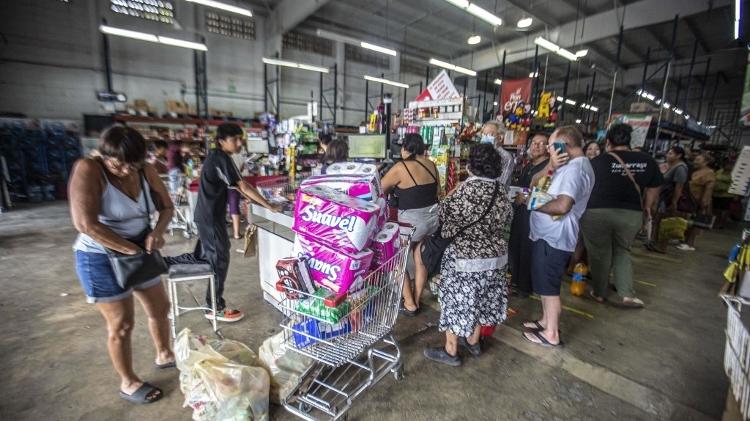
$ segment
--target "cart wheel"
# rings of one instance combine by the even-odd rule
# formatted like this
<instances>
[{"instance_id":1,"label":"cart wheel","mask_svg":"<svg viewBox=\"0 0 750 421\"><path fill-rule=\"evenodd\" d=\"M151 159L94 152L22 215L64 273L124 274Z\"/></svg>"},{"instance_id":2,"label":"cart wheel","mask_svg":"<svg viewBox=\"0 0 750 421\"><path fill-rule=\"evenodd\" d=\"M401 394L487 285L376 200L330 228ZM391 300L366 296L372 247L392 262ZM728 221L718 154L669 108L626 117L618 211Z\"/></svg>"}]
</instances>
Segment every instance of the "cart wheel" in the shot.
<instances>
[{"instance_id":1,"label":"cart wheel","mask_svg":"<svg viewBox=\"0 0 750 421\"><path fill-rule=\"evenodd\" d=\"M303 412L306 413L310 413L312 409L312 408L310 405L303 402L299 402L298 405L298 409Z\"/></svg>"},{"instance_id":2,"label":"cart wheel","mask_svg":"<svg viewBox=\"0 0 750 421\"><path fill-rule=\"evenodd\" d=\"M401 365L393 371L393 373L394 379L398 381L403 380L404 376L403 366Z\"/></svg>"}]
</instances>

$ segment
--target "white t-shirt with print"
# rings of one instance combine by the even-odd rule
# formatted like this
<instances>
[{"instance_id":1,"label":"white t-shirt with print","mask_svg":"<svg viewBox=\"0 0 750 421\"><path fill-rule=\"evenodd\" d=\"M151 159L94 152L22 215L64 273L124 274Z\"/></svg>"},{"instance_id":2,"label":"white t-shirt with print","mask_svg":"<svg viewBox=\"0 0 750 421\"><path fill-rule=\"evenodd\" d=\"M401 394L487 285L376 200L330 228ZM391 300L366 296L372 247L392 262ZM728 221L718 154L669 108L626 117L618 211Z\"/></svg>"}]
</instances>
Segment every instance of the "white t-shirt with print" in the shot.
<instances>
[{"instance_id":1,"label":"white t-shirt with print","mask_svg":"<svg viewBox=\"0 0 750 421\"><path fill-rule=\"evenodd\" d=\"M571 160L565 165L557 169L553 175L551 184L548 193L555 197L562 195L570 196L574 201L573 207L567 214L556 220L549 215L541 212L532 211L530 221L530 240L535 241L541 239L545 240L549 245L556 249L569 252L575 251L580 226L579 221L585 210L594 185L595 178L593 170L588 158L582 156Z\"/></svg>"}]
</instances>

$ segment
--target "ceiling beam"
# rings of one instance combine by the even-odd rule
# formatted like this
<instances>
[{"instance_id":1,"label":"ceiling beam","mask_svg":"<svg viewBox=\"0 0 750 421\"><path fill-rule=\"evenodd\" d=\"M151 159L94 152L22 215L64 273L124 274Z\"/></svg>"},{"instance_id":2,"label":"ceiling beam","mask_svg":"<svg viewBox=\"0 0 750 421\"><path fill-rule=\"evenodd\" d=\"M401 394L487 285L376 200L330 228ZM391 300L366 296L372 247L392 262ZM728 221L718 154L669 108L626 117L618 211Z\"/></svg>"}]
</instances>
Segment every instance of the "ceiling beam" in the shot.
<instances>
[{"instance_id":1,"label":"ceiling beam","mask_svg":"<svg viewBox=\"0 0 750 421\"><path fill-rule=\"evenodd\" d=\"M665 2L661 0L641 0L636 2L588 17L581 37L576 39L576 44L583 44L618 35L619 31L620 17L624 17L622 23L624 30L640 28L671 21L676 13L684 18L707 10L707 3L703 0L683 0L679 2ZM473 54L475 70L482 70L498 66L502 58L503 50L507 51L506 63L524 60L533 54L533 48L527 45L527 38L523 37L503 44L503 48L487 48L477 51ZM569 48L574 45L573 36L575 29L575 22L570 22L546 31L538 31L528 37L532 39L538 36L546 36L564 48ZM729 7L729 0L714 0L713 9ZM466 55L455 61L457 64L464 65L471 62L471 55Z\"/></svg>"},{"instance_id":2,"label":"ceiling beam","mask_svg":"<svg viewBox=\"0 0 750 421\"><path fill-rule=\"evenodd\" d=\"M308 17L312 15L331 0L282 0L273 10L269 17L266 20L265 25L266 37L279 36L294 28Z\"/></svg>"}]
</instances>

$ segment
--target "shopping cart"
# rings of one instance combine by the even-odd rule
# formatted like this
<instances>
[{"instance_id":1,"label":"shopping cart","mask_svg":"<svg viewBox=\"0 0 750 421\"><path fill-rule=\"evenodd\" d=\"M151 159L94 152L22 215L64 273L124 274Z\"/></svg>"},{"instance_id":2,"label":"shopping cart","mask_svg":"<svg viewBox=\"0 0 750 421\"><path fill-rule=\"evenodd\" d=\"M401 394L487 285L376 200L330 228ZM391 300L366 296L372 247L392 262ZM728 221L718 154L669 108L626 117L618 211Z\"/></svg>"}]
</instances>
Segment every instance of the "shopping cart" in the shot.
<instances>
[{"instance_id":1,"label":"shopping cart","mask_svg":"<svg viewBox=\"0 0 750 421\"><path fill-rule=\"evenodd\" d=\"M742 317L742 306L750 304L749 300L733 295L721 295L727 306L727 322L724 364L725 371L730 380L731 389L744 419L750 419L750 334L747 327L750 317Z\"/></svg>"},{"instance_id":2,"label":"shopping cart","mask_svg":"<svg viewBox=\"0 0 750 421\"><path fill-rule=\"evenodd\" d=\"M400 348L392 333L398 315L406 265L406 258L414 228L410 226L401 226L400 241L401 248L395 255L365 278L365 290L358 293L349 294L350 311L334 323L299 311L299 304L303 300L313 303L324 298L286 287L285 296L281 303L282 312L287 316L281 325L284 331L284 348L306 356L316 361L301 378L300 384L281 403L291 413L306 420L335 420L345 417L353 402L361 393L377 384L383 377L390 373L398 380L403 377L403 371Z\"/></svg>"},{"instance_id":3,"label":"shopping cart","mask_svg":"<svg viewBox=\"0 0 750 421\"><path fill-rule=\"evenodd\" d=\"M174 208L174 213L172 219L167 227L170 235L174 235L174 230L179 230L183 232L183 236L187 239L191 239L193 235L197 233L197 228L193 221L193 210L195 206L195 202L192 198L187 183L187 179L184 175L180 174L174 184L175 188L168 188L170 196L172 200ZM171 186L169 176L161 176L166 186Z\"/></svg>"}]
</instances>

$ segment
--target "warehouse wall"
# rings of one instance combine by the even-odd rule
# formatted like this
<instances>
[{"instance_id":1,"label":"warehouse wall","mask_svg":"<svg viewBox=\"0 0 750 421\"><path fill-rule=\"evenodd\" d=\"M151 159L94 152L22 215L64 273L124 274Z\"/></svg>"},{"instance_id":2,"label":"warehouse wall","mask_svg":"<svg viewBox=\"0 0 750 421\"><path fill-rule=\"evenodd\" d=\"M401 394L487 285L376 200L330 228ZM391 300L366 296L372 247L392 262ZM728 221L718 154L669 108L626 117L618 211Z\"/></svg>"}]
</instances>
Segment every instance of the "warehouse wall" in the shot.
<instances>
[{"instance_id":1,"label":"warehouse wall","mask_svg":"<svg viewBox=\"0 0 750 421\"><path fill-rule=\"evenodd\" d=\"M205 8L181 1L175 2L176 16L180 29L163 24L115 14L109 11L107 1L80 0L67 3L49 0L0 1L0 32L4 37L0 46L0 111L24 113L32 117L81 119L83 113L104 113L103 105L96 100L95 93L105 87L101 40L98 28L102 18L107 18L109 25L192 40L194 33L205 34L208 49L208 75L209 107L231 111L237 116L250 116L263 110L264 83L262 58L265 42L262 17L256 17L256 40L241 40L209 33L203 29ZM126 93L130 101L139 98L145 99L163 113L166 99L182 99L194 105L193 54L190 50L117 37L110 37L114 90ZM340 57L344 70L339 79L339 107L338 122L342 124L357 124L364 119L364 74L403 80L388 68L379 68L354 62L346 62ZM311 91L318 102L319 78L317 73L283 68L281 82L282 116L305 115ZM289 49L282 52L283 58L311 64L333 66L337 58ZM385 92L393 92L395 108L401 108L403 89L386 86ZM403 75L404 82L418 83L423 75ZM379 85L370 83L370 96L379 95ZM333 86L333 74L326 76L324 83L326 89ZM410 89L408 100L417 95L416 89ZM370 98L375 106L377 98Z\"/></svg>"}]
</instances>

